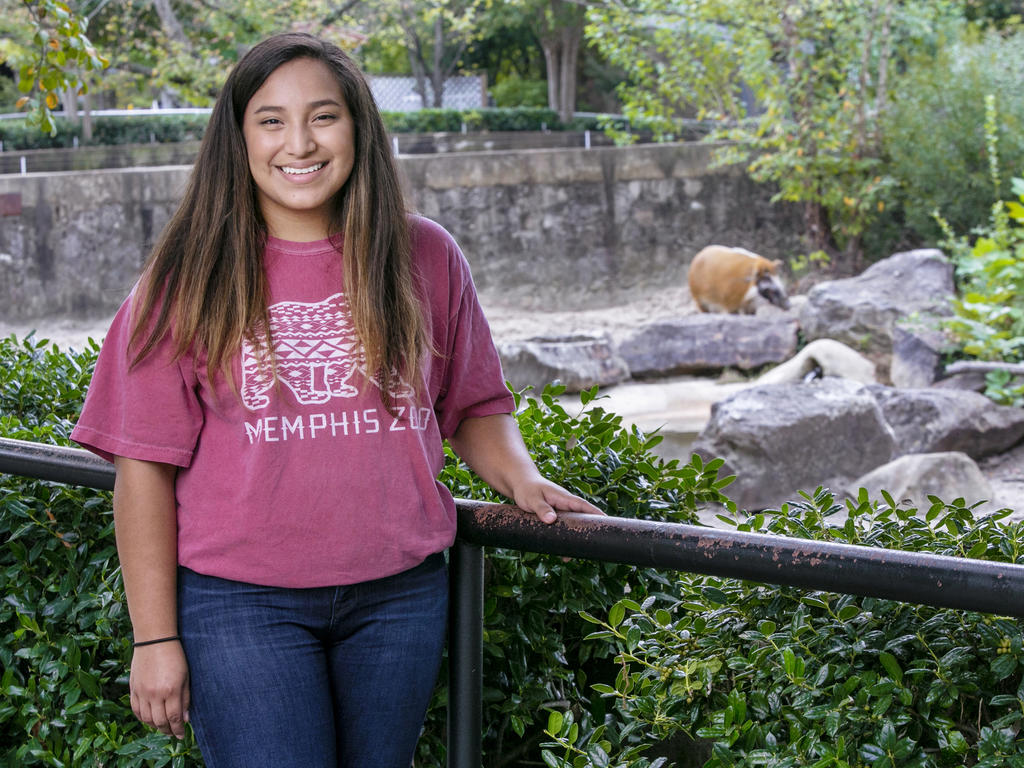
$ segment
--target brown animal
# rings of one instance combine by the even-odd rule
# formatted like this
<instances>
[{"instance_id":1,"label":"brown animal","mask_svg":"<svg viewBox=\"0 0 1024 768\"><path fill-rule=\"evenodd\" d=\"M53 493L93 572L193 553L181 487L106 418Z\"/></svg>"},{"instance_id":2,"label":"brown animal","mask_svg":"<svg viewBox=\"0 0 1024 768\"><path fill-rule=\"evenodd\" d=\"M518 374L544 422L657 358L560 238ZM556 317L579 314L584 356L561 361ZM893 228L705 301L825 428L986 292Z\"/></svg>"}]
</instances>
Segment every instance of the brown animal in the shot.
<instances>
[{"instance_id":1,"label":"brown animal","mask_svg":"<svg viewBox=\"0 0 1024 768\"><path fill-rule=\"evenodd\" d=\"M690 290L701 312L737 313L752 314L760 297L784 309L789 309L788 296L777 275L782 260L772 261L744 249L714 245L710 245L700 251L694 258L690 266L688 278Z\"/></svg>"}]
</instances>

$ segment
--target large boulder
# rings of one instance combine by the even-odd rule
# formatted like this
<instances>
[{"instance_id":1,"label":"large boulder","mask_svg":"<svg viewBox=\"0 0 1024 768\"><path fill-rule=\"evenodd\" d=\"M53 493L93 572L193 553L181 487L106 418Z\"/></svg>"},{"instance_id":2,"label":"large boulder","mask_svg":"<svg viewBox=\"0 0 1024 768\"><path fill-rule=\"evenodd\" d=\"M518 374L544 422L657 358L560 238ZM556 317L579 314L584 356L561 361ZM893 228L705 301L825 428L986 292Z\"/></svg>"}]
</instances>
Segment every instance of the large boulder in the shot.
<instances>
[{"instance_id":1,"label":"large boulder","mask_svg":"<svg viewBox=\"0 0 1024 768\"><path fill-rule=\"evenodd\" d=\"M797 322L786 315L772 317L719 314L698 314L649 324L620 341L620 351L635 378L715 371L727 368L750 370L789 359L795 353L797 342Z\"/></svg>"},{"instance_id":2,"label":"large boulder","mask_svg":"<svg viewBox=\"0 0 1024 768\"><path fill-rule=\"evenodd\" d=\"M941 358L944 350L951 345L940 330L927 328L914 329L897 326L893 328L892 357L889 376L894 386L905 388L921 388L931 386L942 374Z\"/></svg>"},{"instance_id":3,"label":"large boulder","mask_svg":"<svg viewBox=\"0 0 1024 768\"><path fill-rule=\"evenodd\" d=\"M952 265L940 250L922 249L896 254L873 265L856 277L820 283L807 292L807 301L800 311L800 325L806 339L831 338L841 341L867 354L888 355L892 350L893 330L899 320L916 312L925 315L944 315L949 313L949 303L954 293Z\"/></svg>"},{"instance_id":4,"label":"large boulder","mask_svg":"<svg viewBox=\"0 0 1024 768\"><path fill-rule=\"evenodd\" d=\"M871 500L881 500L881 490L887 490L897 503L905 501L920 510L927 510L931 504L927 496L933 495L948 503L962 497L968 505L983 501L994 502L993 488L976 463L963 452L943 452L905 455L875 469L853 482L848 489L849 496L856 498L860 488L866 489Z\"/></svg>"},{"instance_id":5,"label":"large boulder","mask_svg":"<svg viewBox=\"0 0 1024 768\"><path fill-rule=\"evenodd\" d=\"M626 380L631 375L628 366L618 353L609 337L605 335L580 335L563 337L540 337L517 341L507 341L497 344L504 374L516 390L530 385L539 392L547 384L558 380L570 392L577 392L596 386L609 386Z\"/></svg>"},{"instance_id":6,"label":"large boulder","mask_svg":"<svg viewBox=\"0 0 1024 768\"><path fill-rule=\"evenodd\" d=\"M766 509L796 498L799 490L813 491L820 484L839 491L875 467L888 462L896 452L895 434L885 421L879 403L868 387L847 379L827 378L805 383L772 384L745 389L713 405L710 420L694 444L694 450L706 458L720 457L726 461L721 474L736 474L738 479L724 490L742 509Z\"/></svg>"},{"instance_id":7,"label":"large boulder","mask_svg":"<svg viewBox=\"0 0 1024 768\"><path fill-rule=\"evenodd\" d=\"M1013 447L1024 438L1024 409L998 405L980 393L950 389L900 389L873 385L870 390L877 400L886 421L894 431L899 454L909 454L960 451L975 459L1001 453Z\"/></svg>"}]
</instances>

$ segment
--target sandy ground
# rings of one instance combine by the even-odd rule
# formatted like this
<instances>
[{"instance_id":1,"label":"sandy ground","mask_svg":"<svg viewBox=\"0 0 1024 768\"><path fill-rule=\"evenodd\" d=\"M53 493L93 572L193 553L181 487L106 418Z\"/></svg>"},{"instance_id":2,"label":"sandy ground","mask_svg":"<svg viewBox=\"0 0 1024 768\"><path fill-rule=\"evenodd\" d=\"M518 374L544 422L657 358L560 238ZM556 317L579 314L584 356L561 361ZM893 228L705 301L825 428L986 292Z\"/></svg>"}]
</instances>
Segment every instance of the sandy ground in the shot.
<instances>
[{"instance_id":1,"label":"sandy ground","mask_svg":"<svg viewBox=\"0 0 1024 768\"><path fill-rule=\"evenodd\" d=\"M650 293L623 303L582 311L560 311L556 308L546 311L533 311L525 312L518 308L482 300L495 339L522 339L537 337L605 333L618 338L653 320L691 314L696 310L688 288L682 284Z\"/></svg>"}]
</instances>

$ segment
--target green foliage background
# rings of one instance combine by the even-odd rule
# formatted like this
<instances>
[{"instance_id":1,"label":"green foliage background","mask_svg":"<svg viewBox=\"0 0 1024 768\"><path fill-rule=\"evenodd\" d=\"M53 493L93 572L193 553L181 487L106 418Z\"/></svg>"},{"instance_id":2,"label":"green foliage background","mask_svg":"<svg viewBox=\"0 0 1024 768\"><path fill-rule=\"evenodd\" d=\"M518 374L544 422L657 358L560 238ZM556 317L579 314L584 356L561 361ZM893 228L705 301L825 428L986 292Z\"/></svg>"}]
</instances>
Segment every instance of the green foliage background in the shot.
<instances>
[{"instance_id":1,"label":"green foliage background","mask_svg":"<svg viewBox=\"0 0 1024 768\"><path fill-rule=\"evenodd\" d=\"M936 209L955 231L965 233L987 219L993 202L1010 197L1010 175L1024 174L1024 92L1019 79L1024 69L1024 39L1021 34L968 28L948 46L942 46L932 54L918 52L895 82L892 101L884 117L886 170L894 179L891 204L903 213L904 224L926 242L935 242L944 236L932 215ZM990 95L994 98L997 118L992 131L998 143L1001 166L1009 173L995 189L991 181L989 143L986 137L986 97Z\"/></svg>"}]
</instances>

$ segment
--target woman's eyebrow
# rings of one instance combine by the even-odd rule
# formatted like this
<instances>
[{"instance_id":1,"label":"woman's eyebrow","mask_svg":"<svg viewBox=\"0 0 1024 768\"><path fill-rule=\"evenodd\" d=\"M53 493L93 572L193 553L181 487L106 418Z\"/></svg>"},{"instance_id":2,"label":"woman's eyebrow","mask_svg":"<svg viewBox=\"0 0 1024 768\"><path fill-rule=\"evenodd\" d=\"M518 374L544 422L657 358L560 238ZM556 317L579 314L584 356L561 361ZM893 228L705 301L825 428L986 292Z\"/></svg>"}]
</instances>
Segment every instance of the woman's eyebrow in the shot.
<instances>
[{"instance_id":1,"label":"woman's eyebrow","mask_svg":"<svg viewBox=\"0 0 1024 768\"><path fill-rule=\"evenodd\" d=\"M330 106L341 107L341 104L336 100L328 98L319 100L312 102L307 105L307 109L317 109L326 106ZM267 112L284 112L285 108L280 106L268 105L264 105L255 109L253 114L259 114Z\"/></svg>"}]
</instances>

